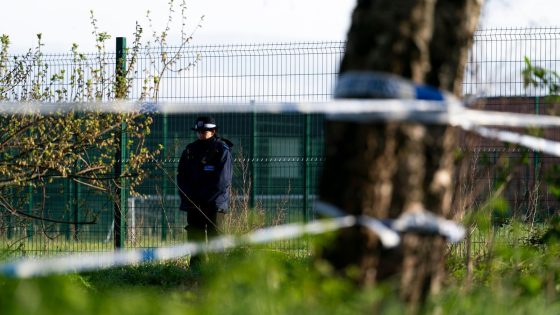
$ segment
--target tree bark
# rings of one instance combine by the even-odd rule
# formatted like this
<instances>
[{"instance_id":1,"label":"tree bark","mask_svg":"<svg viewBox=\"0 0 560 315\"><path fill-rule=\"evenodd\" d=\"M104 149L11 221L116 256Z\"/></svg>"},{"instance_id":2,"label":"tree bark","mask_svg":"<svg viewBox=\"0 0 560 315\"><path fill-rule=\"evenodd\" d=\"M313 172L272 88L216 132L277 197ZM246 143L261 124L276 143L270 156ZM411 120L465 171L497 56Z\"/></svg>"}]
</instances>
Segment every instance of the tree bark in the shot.
<instances>
[{"instance_id":1,"label":"tree bark","mask_svg":"<svg viewBox=\"0 0 560 315\"><path fill-rule=\"evenodd\" d=\"M404 212L426 209L440 216L449 216L452 197L454 130L446 126L424 125L417 123L379 123L361 124L354 122L328 121L326 128L326 161L319 191L321 200L331 203L351 214L363 214L377 218L395 218ZM429 84L460 96L464 69L473 34L477 25L483 0L358 0L348 35L345 54L340 67L340 74L349 71L381 71L399 75L420 84ZM429 293L439 291L444 275L446 241L437 236L404 235L401 246L394 251L381 248L377 237L361 227L344 229L322 253L322 257L329 261L337 271L344 275L348 267L357 265L360 271L356 281L363 285L371 285L386 279L398 279L400 296L413 307L421 304Z\"/></svg>"}]
</instances>

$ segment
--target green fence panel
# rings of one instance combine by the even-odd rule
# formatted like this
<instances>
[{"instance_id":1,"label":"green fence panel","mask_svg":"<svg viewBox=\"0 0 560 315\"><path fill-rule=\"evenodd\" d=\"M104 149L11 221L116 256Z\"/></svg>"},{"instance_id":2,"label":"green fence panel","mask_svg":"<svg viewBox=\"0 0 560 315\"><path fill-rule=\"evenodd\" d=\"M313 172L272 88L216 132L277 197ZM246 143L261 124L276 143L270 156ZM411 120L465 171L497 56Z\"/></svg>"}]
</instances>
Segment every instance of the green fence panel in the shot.
<instances>
[{"instance_id":1,"label":"green fence panel","mask_svg":"<svg viewBox=\"0 0 560 315\"><path fill-rule=\"evenodd\" d=\"M177 164L182 151L188 143L195 140L195 135L190 129L198 113L155 115L147 145L152 148L163 145L160 157L144 166L150 174L138 189L138 195L129 195L125 178L120 183L124 189L117 194L118 200L110 193L99 191L77 182L55 179L43 188L27 186L23 189L2 190L27 216L14 216L10 209L0 208L0 249L15 250L31 254L77 251L104 251L119 247L152 247L170 245L185 241L186 214L178 210L178 196L175 180ZM158 73L162 65L154 48L139 48L134 70L127 79L131 86L127 99L177 103L184 107L200 102L256 104L267 102L320 102L330 100L344 49L344 42L309 42L301 43L192 46L184 48L168 48L168 55L181 52L172 69L159 78L157 99L144 96L143 92L154 87L154 73ZM220 126L219 134L233 141L235 161L233 189L235 213L247 209L256 214L250 225L255 226L314 220L312 209L324 160L324 115L245 113L212 112ZM488 108L522 112L545 113L548 105L541 97L545 91L525 89L520 78L524 57L529 57L535 64L559 71L560 64L553 48L560 39L558 29L499 29L477 31L465 73L464 94L485 96ZM507 194L511 204L511 215L526 215L531 207L528 194L538 179L542 179L545 168L558 163L558 159L520 149L512 149L499 144L481 142L470 148L482 159L502 153L519 160L526 154L533 160L516 173L511 190ZM67 89L71 101L87 92L72 85L78 65L85 69L83 75L86 81L102 61L102 71L106 73L126 73L113 54L102 58L97 54L85 54L78 61L73 54L44 54L44 62L50 65L45 71L46 78L64 72L63 78L53 83L51 89ZM542 186L537 215L543 218L557 213L558 201ZM270 246L303 253L309 248L306 239L274 243ZM23 92L30 89L30 82L24 82L2 97L19 101ZM491 172L477 175L473 182L478 188L488 184L496 174ZM103 87L102 102L115 96L109 87ZM118 158L124 165L127 161L126 151L122 150ZM547 135L554 139L560 139L559 131L553 130ZM85 222L91 216L96 218L95 223ZM119 141L124 144L127 140L124 133ZM132 57L129 51L125 58L130 62ZM520 190L527 195L519 196Z\"/></svg>"}]
</instances>

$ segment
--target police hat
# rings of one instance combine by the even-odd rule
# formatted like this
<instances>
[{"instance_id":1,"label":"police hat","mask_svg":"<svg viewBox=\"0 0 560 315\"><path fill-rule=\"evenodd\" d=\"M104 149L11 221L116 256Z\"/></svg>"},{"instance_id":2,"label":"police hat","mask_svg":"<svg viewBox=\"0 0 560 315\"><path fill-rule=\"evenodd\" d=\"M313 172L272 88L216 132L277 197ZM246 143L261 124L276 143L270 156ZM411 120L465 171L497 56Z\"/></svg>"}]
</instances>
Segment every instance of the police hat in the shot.
<instances>
[{"instance_id":1,"label":"police hat","mask_svg":"<svg viewBox=\"0 0 560 315\"><path fill-rule=\"evenodd\" d=\"M191 129L194 131L200 131L213 130L217 129L217 126L215 121L213 117L207 116L202 116L204 117L199 117L196 119L195 126Z\"/></svg>"}]
</instances>

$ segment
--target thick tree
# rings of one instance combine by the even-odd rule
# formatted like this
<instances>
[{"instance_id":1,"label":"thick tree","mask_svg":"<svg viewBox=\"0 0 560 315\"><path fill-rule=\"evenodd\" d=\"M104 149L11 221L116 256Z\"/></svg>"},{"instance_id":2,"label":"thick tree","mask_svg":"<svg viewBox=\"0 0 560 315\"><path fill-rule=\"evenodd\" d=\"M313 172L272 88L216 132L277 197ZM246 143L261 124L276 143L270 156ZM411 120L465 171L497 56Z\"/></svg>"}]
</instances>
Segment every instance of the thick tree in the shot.
<instances>
[{"instance_id":1,"label":"thick tree","mask_svg":"<svg viewBox=\"0 0 560 315\"><path fill-rule=\"evenodd\" d=\"M378 218L395 218L405 212L425 209L439 216L448 217L450 213L454 163L453 154L455 131L447 126L387 122L373 123L360 123L348 121L328 121L326 127L327 157L320 185L320 198L351 214L362 214ZM348 35L345 54L340 67L341 76L350 71L380 71L398 75L420 84L427 84L460 96L464 69L473 34L476 28L483 0L358 0ZM422 302L428 294L439 290L443 279L446 241L438 236L403 235L402 246L394 250L383 249L375 235L363 228L357 227L343 230L321 254L343 275L350 266L358 266L360 271L356 281L366 286L388 279L398 279L401 297L413 307Z\"/></svg>"}]
</instances>

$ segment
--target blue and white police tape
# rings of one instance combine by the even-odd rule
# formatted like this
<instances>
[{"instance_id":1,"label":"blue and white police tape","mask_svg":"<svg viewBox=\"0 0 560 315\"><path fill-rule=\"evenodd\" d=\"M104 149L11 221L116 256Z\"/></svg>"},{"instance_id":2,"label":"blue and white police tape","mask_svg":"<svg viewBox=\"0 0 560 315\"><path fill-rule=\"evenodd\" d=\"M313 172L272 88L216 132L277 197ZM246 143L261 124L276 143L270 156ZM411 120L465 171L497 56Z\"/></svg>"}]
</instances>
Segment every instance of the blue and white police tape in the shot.
<instances>
[{"instance_id":1,"label":"blue and white police tape","mask_svg":"<svg viewBox=\"0 0 560 315\"><path fill-rule=\"evenodd\" d=\"M523 128L528 127L543 128L560 127L560 117L545 115L537 115L490 111L483 111L464 108L459 100L446 96L443 101L436 100L398 99L342 99L326 102L302 103L224 104L192 103L187 104L179 103L152 103L130 102L86 103L34 103L0 102L0 113L14 114L37 113L45 114L86 111L103 112L140 112L144 111L164 113L210 113L225 112L240 113L244 112L267 113L297 112L302 113L325 113L329 119L362 122L385 121L402 121L419 122L435 124L449 124L478 134L484 137L516 144L555 156L560 156L560 143L555 141L496 129L485 128L485 126L495 126ZM390 86L386 96L400 96Z\"/></svg>"},{"instance_id":2,"label":"blue and white police tape","mask_svg":"<svg viewBox=\"0 0 560 315\"><path fill-rule=\"evenodd\" d=\"M382 246L389 248L397 246L400 242L400 235L396 232L405 232L409 231L422 234L438 234L447 237L450 242L457 242L464 236L464 229L455 223L423 213L407 214L396 220L381 221L367 216L340 215L341 211L337 210L335 218L317 220L307 224L296 223L263 228L239 237L229 235L213 238L208 243L200 242L191 242L169 247L123 250L112 252L77 254L59 257L35 258L29 258L0 265L0 274L5 276L22 278L90 271L149 262L166 260L198 255L202 253L220 252L237 247L252 244L262 244L280 240L294 239L306 235L315 235L335 231L340 229L357 225L362 225L379 236ZM325 203L318 202L316 206L317 211L325 213L326 209L337 209Z\"/></svg>"},{"instance_id":3,"label":"blue and white police tape","mask_svg":"<svg viewBox=\"0 0 560 315\"><path fill-rule=\"evenodd\" d=\"M40 103L0 102L0 114L50 114L74 112L92 112L135 113L145 111L148 106L152 112L171 114L196 113L268 113L279 114L284 113L325 114L329 119L340 120L353 120L366 122L373 121L400 121L423 122L437 124L447 124L460 127L479 126L528 127L560 127L560 117L547 115L537 115L477 110L465 108L459 100L451 98L443 101L407 99L339 99L323 102L271 103L165 103L150 103L119 101L103 103Z\"/></svg>"},{"instance_id":4,"label":"blue and white police tape","mask_svg":"<svg viewBox=\"0 0 560 315\"><path fill-rule=\"evenodd\" d=\"M251 244L259 244L271 242L277 240L283 240L296 238L306 234L318 234L333 231L358 224L359 220L351 215L338 218L319 220L306 224L289 224L260 229L246 235L239 237L228 235L211 239L208 243L201 242L197 243L191 242L169 247L123 250L112 252L108 252L68 255L69 256L42 258L29 258L0 265L0 274L10 277L24 278L54 274L61 274L97 270L154 261L160 261L212 252L221 252L236 247Z\"/></svg>"},{"instance_id":5,"label":"blue and white police tape","mask_svg":"<svg viewBox=\"0 0 560 315\"><path fill-rule=\"evenodd\" d=\"M417 207L413 209L408 209L401 214L397 219L387 219L379 220L364 216L360 217L364 220L361 224L368 227L371 231L378 235L384 247L394 247L387 244L394 244L394 233L415 233L425 235L440 235L446 238L450 243L456 243L462 240L465 235L465 228L451 220L449 220L435 215L422 208ZM331 217L340 217L346 215L343 211L337 207L329 203L318 201L315 203L314 210L319 214ZM395 246L400 242L400 238L395 245Z\"/></svg>"},{"instance_id":6,"label":"blue and white police tape","mask_svg":"<svg viewBox=\"0 0 560 315\"><path fill-rule=\"evenodd\" d=\"M116 113L142 113L146 112L168 114L203 113L271 113L275 114L288 113L302 113L306 114L317 113L323 113L327 115L348 114L380 113L387 112L391 113L416 112L428 111L432 112L439 111L445 111L450 104L461 106L460 102L456 100L441 101L427 100L414 100L384 99L370 100L347 99L343 100L334 100L323 102L290 102L268 103L207 103L191 103L169 102L152 103L128 101L94 102L90 103L52 103L30 102L0 102L0 114L14 114L18 115L39 114L47 115L54 114L64 114L69 112Z\"/></svg>"},{"instance_id":7,"label":"blue and white police tape","mask_svg":"<svg viewBox=\"0 0 560 315\"><path fill-rule=\"evenodd\" d=\"M468 130L477 134L483 137L498 140L504 142L520 145L527 148L553 156L560 157L560 142L537 137L499 129L475 126L468 129Z\"/></svg>"},{"instance_id":8,"label":"blue and white police tape","mask_svg":"<svg viewBox=\"0 0 560 315\"><path fill-rule=\"evenodd\" d=\"M450 95L434 87L426 85L416 84L412 81L391 73L372 71L349 71L339 75L334 94L335 98L349 98L372 99L411 99L441 101L450 98Z\"/></svg>"}]
</instances>

